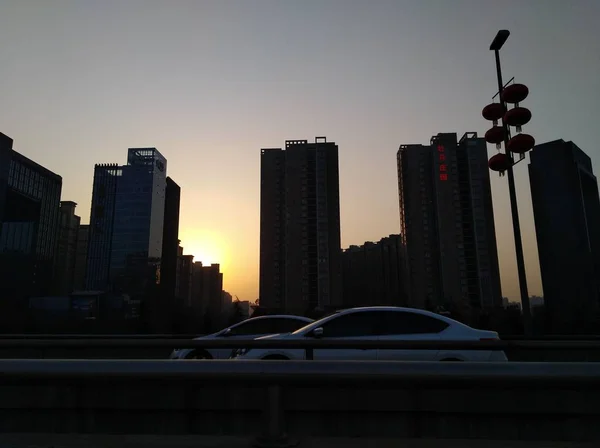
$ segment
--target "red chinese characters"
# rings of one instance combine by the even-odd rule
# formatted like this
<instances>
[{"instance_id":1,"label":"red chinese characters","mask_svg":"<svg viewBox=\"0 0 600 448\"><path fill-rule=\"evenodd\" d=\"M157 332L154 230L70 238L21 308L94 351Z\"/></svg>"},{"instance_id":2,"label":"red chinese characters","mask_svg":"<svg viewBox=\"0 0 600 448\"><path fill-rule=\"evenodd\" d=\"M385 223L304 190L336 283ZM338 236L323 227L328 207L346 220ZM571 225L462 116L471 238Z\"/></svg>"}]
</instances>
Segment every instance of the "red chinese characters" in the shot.
<instances>
[{"instance_id":1,"label":"red chinese characters","mask_svg":"<svg viewBox=\"0 0 600 448\"><path fill-rule=\"evenodd\" d=\"M439 177L440 181L446 181L448 180L448 176L447 171L448 171L447 166L444 162L446 161L445 152L445 148L443 145L439 144L438 143L437 148L439 157L439 161L441 162L439 166Z\"/></svg>"}]
</instances>

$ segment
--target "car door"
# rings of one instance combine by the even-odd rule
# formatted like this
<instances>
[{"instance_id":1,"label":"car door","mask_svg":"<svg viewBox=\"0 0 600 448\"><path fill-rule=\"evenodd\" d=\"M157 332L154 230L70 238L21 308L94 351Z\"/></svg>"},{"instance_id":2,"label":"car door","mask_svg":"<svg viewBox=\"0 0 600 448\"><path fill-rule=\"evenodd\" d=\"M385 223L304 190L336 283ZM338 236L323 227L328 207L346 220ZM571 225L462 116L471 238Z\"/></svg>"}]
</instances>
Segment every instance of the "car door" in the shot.
<instances>
[{"instance_id":1,"label":"car door","mask_svg":"<svg viewBox=\"0 0 600 448\"><path fill-rule=\"evenodd\" d=\"M439 341L441 337L439 333L449 326L447 323L439 319L419 313L398 310L386 312L379 332L381 341ZM379 349L377 355L377 359L382 360L428 361L434 361L437 357L438 349L428 350L423 350L417 349L411 350Z\"/></svg>"},{"instance_id":2,"label":"car door","mask_svg":"<svg viewBox=\"0 0 600 448\"><path fill-rule=\"evenodd\" d=\"M330 319L321 326L323 333L320 339L326 341L346 340L349 341L363 341L372 340L377 341L377 321L381 314L380 312L370 311L359 311L351 313L342 313ZM377 359L377 349L349 348L341 348L339 349L315 349L313 355L315 360L354 360L365 361Z\"/></svg>"},{"instance_id":3,"label":"car door","mask_svg":"<svg viewBox=\"0 0 600 448\"><path fill-rule=\"evenodd\" d=\"M220 338L226 338L234 340L251 340L265 335L272 334L272 326L271 319L256 319L244 321L232 327L227 331L220 334ZM218 359L228 359L234 349L229 348L227 349L215 349L218 353Z\"/></svg>"}]
</instances>

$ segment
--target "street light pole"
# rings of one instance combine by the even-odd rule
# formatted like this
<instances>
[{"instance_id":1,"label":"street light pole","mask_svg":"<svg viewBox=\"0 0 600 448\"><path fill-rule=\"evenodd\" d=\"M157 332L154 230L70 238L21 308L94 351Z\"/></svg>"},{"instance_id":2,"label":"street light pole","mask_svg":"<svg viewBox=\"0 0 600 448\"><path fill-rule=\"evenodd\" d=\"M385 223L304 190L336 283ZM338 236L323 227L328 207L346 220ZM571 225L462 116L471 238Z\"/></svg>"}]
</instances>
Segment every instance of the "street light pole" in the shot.
<instances>
[{"instance_id":1,"label":"street light pole","mask_svg":"<svg viewBox=\"0 0 600 448\"><path fill-rule=\"evenodd\" d=\"M515 247L518 274L523 318L524 332L526 336L532 336L532 319L528 293L527 280L526 275L518 209L513 168L514 160L512 153L508 149L508 142L510 138L510 132L503 116L501 120L503 129L505 153L510 158L510 163L506 171L508 172L508 181ZM498 86L498 93L502 107L506 110L506 104L502 97L503 85L499 51L510 34L508 30L500 30L489 48L494 51L495 56Z\"/></svg>"}]
</instances>

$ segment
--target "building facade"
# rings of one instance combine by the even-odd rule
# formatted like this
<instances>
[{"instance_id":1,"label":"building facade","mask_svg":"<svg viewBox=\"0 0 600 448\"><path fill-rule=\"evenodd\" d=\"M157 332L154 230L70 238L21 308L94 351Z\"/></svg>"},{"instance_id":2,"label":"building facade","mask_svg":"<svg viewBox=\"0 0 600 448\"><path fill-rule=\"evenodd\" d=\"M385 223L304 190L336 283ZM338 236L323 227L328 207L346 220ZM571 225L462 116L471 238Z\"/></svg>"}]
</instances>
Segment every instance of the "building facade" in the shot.
<instances>
[{"instance_id":1,"label":"building facade","mask_svg":"<svg viewBox=\"0 0 600 448\"><path fill-rule=\"evenodd\" d=\"M85 281L89 239L89 234L90 224L80 224L77 237L77 241L75 255L74 277L73 284L73 291L81 291L85 290Z\"/></svg>"},{"instance_id":2,"label":"building facade","mask_svg":"<svg viewBox=\"0 0 600 448\"><path fill-rule=\"evenodd\" d=\"M406 299L402 277L403 253L402 238L398 235L390 235L375 243L369 241L360 246L351 246L342 252L343 294L343 307L386 305L395 306L406 306Z\"/></svg>"},{"instance_id":3,"label":"building facade","mask_svg":"<svg viewBox=\"0 0 600 448\"><path fill-rule=\"evenodd\" d=\"M166 160L156 148L130 148L128 152L127 165L96 165L94 178L86 282L88 289L103 290L110 288L123 291L133 288L138 292L150 283L160 283L160 262L162 254L166 188Z\"/></svg>"},{"instance_id":4,"label":"building facade","mask_svg":"<svg viewBox=\"0 0 600 448\"><path fill-rule=\"evenodd\" d=\"M181 189L169 176L166 180L163 233L161 264L161 288L164 299L172 300L176 297L177 281L177 274L179 239L178 237L180 206L180 197Z\"/></svg>"},{"instance_id":5,"label":"building facade","mask_svg":"<svg viewBox=\"0 0 600 448\"><path fill-rule=\"evenodd\" d=\"M260 306L269 309L304 314L310 310L337 307L341 305L341 262L340 227L338 147L335 143L326 141L326 137L316 137L314 144L304 140L286 141L285 149L262 149L261 154L261 213L260 236Z\"/></svg>"},{"instance_id":6,"label":"building facade","mask_svg":"<svg viewBox=\"0 0 600 448\"><path fill-rule=\"evenodd\" d=\"M55 274L56 284L55 294L59 295L69 295L74 289L75 273L80 217L75 214L76 203L72 201L61 201L59 212L59 232Z\"/></svg>"},{"instance_id":7,"label":"building facade","mask_svg":"<svg viewBox=\"0 0 600 448\"><path fill-rule=\"evenodd\" d=\"M89 239L86 274L86 290L107 290L109 283L110 264L113 239L115 204L118 183L123 175L122 167L115 164L95 164L90 219Z\"/></svg>"},{"instance_id":8,"label":"building facade","mask_svg":"<svg viewBox=\"0 0 600 448\"><path fill-rule=\"evenodd\" d=\"M184 255L180 249L178 257L178 271L176 293L177 301L184 307L192 307L192 302L193 278L194 266L193 255Z\"/></svg>"},{"instance_id":9,"label":"building facade","mask_svg":"<svg viewBox=\"0 0 600 448\"><path fill-rule=\"evenodd\" d=\"M131 268L135 270L142 265L146 266L148 262L161 262L166 186L166 159L154 148L129 148L128 153L127 165L122 167L122 175L118 182L115 202L114 225L111 251L110 270L111 281L124 273Z\"/></svg>"},{"instance_id":10,"label":"building facade","mask_svg":"<svg viewBox=\"0 0 600 448\"><path fill-rule=\"evenodd\" d=\"M557 140L536 146L531 152L529 172L534 218L547 320L550 331L558 333L577 333L592 325L600 304L600 204L597 181L593 171L590 158L572 142Z\"/></svg>"},{"instance_id":11,"label":"building facade","mask_svg":"<svg viewBox=\"0 0 600 448\"><path fill-rule=\"evenodd\" d=\"M222 324L223 294L223 275L220 271L220 264L212 264L209 266L203 266L202 262L194 262L193 265L191 303L193 313L197 320L204 319L204 325L208 331L217 331Z\"/></svg>"},{"instance_id":12,"label":"building facade","mask_svg":"<svg viewBox=\"0 0 600 448\"><path fill-rule=\"evenodd\" d=\"M467 313L479 310L492 310L502 306L498 260L486 145L485 140L474 133L467 133L458 141L455 133L442 133L431 138L430 145L401 145L397 155L401 232L405 239L406 261L404 267L409 286L408 302L409 306L432 309L449 307Z\"/></svg>"},{"instance_id":13,"label":"building facade","mask_svg":"<svg viewBox=\"0 0 600 448\"><path fill-rule=\"evenodd\" d=\"M51 295L54 284L55 261L58 239L59 213L62 178L54 173L13 150L13 140L0 132L0 271L3 275L3 280L0 284L0 296L4 299Z\"/></svg>"}]
</instances>

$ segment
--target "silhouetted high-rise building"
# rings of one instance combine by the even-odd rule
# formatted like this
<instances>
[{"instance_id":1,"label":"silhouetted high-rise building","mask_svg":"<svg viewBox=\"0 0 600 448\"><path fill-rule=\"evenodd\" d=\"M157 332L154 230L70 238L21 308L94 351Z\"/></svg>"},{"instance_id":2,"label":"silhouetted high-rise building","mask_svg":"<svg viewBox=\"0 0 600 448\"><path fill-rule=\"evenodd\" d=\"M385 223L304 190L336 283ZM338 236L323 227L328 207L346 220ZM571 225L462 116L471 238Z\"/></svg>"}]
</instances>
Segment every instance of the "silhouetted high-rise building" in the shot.
<instances>
[{"instance_id":1,"label":"silhouetted high-rise building","mask_svg":"<svg viewBox=\"0 0 600 448\"><path fill-rule=\"evenodd\" d=\"M73 292L77 250L78 237L80 222L80 217L75 214L76 203L71 201L61 201L59 212L59 230L58 247L56 259L55 279L56 283L55 293L58 295L67 295Z\"/></svg>"},{"instance_id":2,"label":"silhouetted high-rise building","mask_svg":"<svg viewBox=\"0 0 600 448\"><path fill-rule=\"evenodd\" d=\"M318 137L313 144L303 140L286 141L285 149L262 149L261 154L261 213L260 236L260 303L262 308L298 313L304 313L311 309L336 307L341 305L341 265L338 150L336 143L326 141L326 137Z\"/></svg>"},{"instance_id":3,"label":"silhouetted high-rise building","mask_svg":"<svg viewBox=\"0 0 600 448\"><path fill-rule=\"evenodd\" d=\"M170 177L166 177L166 183L163 234L160 280L161 288L164 299L174 300L176 294L177 280L177 271L179 240L178 236L180 205L180 195L181 189Z\"/></svg>"},{"instance_id":4,"label":"silhouetted high-rise building","mask_svg":"<svg viewBox=\"0 0 600 448\"><path fill-rule=\"evenodd\" d=\"M502 306L499 272L486 143L474 133L466 133L458 143L456 133L443 133L433 137L429 145L401 145L397 155L400 207L401 232L405 239L407 255L405 267L409 281L409 306L434 309L441 306L464 310L491 309Z\"/></svg>"},{"instance_id":5,"label":"silhouetted high-rise building","mask_svg":"<svg viewBox=\"0 0 600 448\"><path fill-rule=\"evenodd\" d=\"M121 178L123 173L122 168L115 164L95 164L90 219L89 239L86 274L86 290L106 290L109 284L110 263L114 224L115 202L118 182Z\"/></svg>"},{"instance_id":6,"label":"silhouetted high-rise building","mask_svg":"<svg viewBox=\"0 0 600 448\"><path fill-rule=\"evenodd\" d=\"M223 275L220 271L220 264L212 264L209 266L203 266L202 262L194 262L193 266L192 289L192 307L194 315L196 319L203 319L208 331L216 331L221 324L221 320L223 285Z\"/></svg>"},{"instance_id":7,"label":"silhouetted high-rise building","mask_svg":"<svg viewBox=\"0 0 600 448\"><path fill-rule=\"evenodd\" d=\"M535 146L531 153L531 162L529 166L530 183L540 265L547 319L553 332L582 332L598 310L600 297L600 204L597 181L593 171L590 158L572 142L557 140Z\"/></svg>"},{"instance_id":8,"label":"silhouetted high-rise building","mask_svg":"<svg viewBox=\"0 0 600 448\"><path fill-rule=\"evenodd\" d=\"M183 255L182 247L179 247L178 258L178 269L176 291L176 296L180 304L184 307L192 307L193 276L193 271L194 263L193 261L194 255Z\"/></svg>"},{"instance_id":9,"label":"silhouetted high-rise building","mask_svg":"<svg viewBox=\"0 0 600 448\"><path fill-rule=\"evenodd\" d=\"M103 290L111 287L121 290L135 290L140 291L150 283L159 283L160 259L162 254L166 180L166 159L154 148L129 148L128 153L127 165L96 165L95 169L90 228L90 237L88 258L87 279L88 289Z\"/></svg>"},{"instance_id":10,"label":"silhouetted high-rise building","mask_svg":"<svg viewBox=\"0 0 600 448\"><path fill-rule=\"evenodd\" d=\"M154 270L154 265L158 270L162 252L165 205L166 179L166 169L167 161L156 148L129 148L128 153L127 165L122 167L123 173L117 185L114 220L113 239L111 251L110 271L111 281L124 274L131 268L135 271L145 271L147 266L149 272Z\"/></svg>"},{"instance_id":11,"label":"silhouetted high-rise building","mask_svg":"<svg viewBox=\"0 0 600 448\"><path fill-rule=\"evenodd\" d=\"M89 237L89 230L90 226L86 224L79 226L76 248L74 273L73 288L74 291L81 291L85 290L85 280L87 260Z\"/></svg>"},{"instance_id":12,"label":"silhouetted high-rise building","mask_svg":"<svg viewBox=\"0 0 600 448\"><path fill-rule=\"evenodd\" d=\"M403 281L401 277L403 249L400 235L390 235L376 243L368 242L361 246L351 246L342 252L343 294L343 307L386 305L401 306L406 305L404 292Z\"/></svg>"},{"instance_id":13,"label":"silhouetted high-rise building","mask_svg":"<svg viewBox=\"0 0 600 448\"><path fill-rule=\"evenodd\" d=\"M62 178L12 149L13 140L0 132L0 270L2 277L0 284L0 301L37 296L51 295L53 287L54 265L57 247L60 199L62 184Z\"/></svg>"}]
</instances>

